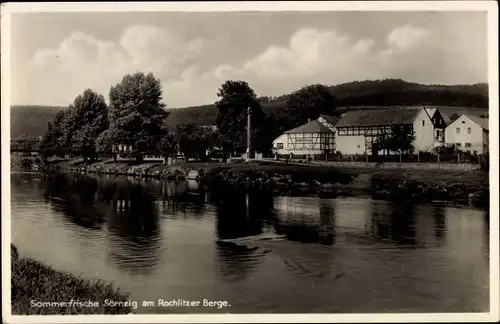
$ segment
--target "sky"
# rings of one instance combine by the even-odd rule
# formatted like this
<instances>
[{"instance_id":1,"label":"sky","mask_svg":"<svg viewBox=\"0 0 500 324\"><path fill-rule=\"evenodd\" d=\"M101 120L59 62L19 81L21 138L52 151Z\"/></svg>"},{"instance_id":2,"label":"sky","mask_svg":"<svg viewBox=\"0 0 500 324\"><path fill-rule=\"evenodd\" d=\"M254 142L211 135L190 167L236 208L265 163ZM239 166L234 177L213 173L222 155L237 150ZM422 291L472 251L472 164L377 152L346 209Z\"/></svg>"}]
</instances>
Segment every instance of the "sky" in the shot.
<instances>
[{"instance_id":1,"label":"sky","mask_svg":"<svg viewBox=\"0 0 500 324\"><path fill-rule=\"evenodd\" d=\"M184 12L30 13L16 13L11 16L11 104L17 105L25 104L67 106L84 90L90 88L108 97L110 87L118 83L124 75L137 72L152 73L162 81L164 102L168 108L174 108L213 103L217 100L217 90L225 80L246 80L259 96L280 96L310 84L334 85L346 82L390 78L400 78L407 81L429 84L470 84L488 81L487 54L487 17L485 12L357 12L353 11L291 12Z\"/></svg>"}]
</instances>

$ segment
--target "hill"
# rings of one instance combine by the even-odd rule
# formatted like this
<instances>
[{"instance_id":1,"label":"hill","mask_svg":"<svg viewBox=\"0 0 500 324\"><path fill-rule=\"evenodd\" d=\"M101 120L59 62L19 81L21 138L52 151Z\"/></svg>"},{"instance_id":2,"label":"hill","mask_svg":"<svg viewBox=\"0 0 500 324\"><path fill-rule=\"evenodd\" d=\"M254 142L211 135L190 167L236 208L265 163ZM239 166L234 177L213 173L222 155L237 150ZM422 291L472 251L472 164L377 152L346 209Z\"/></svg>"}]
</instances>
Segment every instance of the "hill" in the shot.
<instances>
[{"instance_id":1,"label":"hill","mask_svg":"<svg viewBox=\"0 0 500 324\"><path fill-rule=\"evenodd\" d=\"M425 105L434 106L463 107L469 111L475 108L483 108L481 112L488 111L488 85L483 83L471 85L426 85L406 82L398 79L387 79L372 81L357 81L328 87L332 95L336 98L338 107L345 107L341 110L357 109L361 106L396 106L401 105L408 106ZM217 108L215 104L177 109L169 109L170 114L166 122L171 125L190 123L205 125L215 124L217 113ZM265 113L274 113L283 108L290 94L288 94L276 98L260 97Z\"/></svg>"},{"instance_id":2,"label":"hill","mask_svg":"<svg viewBox=\"0 0 500 324\"><path fill-rule=\"evenodd\" d=\"M452 111L483 114L488 111L488 84L460 85L427 85L412 83L397 79L385 79L387 80L359 81L329 86L329 90L336 99L339 110L363 109L359 106L384 106L411 105L448 106L449 115ZM52 120L57 111L66 107L26 106L13 106L11 110L11 137L16 138L27 136L43 136L48 122ZM174 126L180 124L194 123L201 125L211 125L215 124L217 113L217 108L215 104L206 105L183 108L166 109L171 113L166 120L167 124ZM290 94L272 98L266 97L260 98L264 110L267 114L274 113L283 108Z\"/></svg>"},{"instance_id":3,"label":"hill","mask_svg":"<svg viewBox=\"0 0 500 324\"><path fill-rule=\"evenodd\" d=\"M43 136L47 128L47 124L52 121L56 113L60 110L67 108L68 107L38 106L12 106L10 111L11 119L11 138L15 139L23 137L32 137Z\"/></svg>"}]
</instances>

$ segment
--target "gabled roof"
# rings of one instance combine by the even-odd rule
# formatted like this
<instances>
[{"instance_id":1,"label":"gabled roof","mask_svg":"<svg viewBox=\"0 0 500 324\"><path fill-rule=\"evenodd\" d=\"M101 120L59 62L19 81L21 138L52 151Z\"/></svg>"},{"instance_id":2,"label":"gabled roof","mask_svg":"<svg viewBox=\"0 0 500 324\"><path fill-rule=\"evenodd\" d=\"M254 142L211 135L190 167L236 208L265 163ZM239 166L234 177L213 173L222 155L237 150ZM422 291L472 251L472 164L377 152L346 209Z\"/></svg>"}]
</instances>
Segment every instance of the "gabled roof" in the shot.
<instances>
[{"instance_id":1,"label":"gabled roof","mask_svg":"<svg viewBox=\"0 0 500 324\"><path fill-rule=\"evenodd\" d=\"M374 126L411 125L419 113L424 108L420 107L399 107L397 108L392 108L373 110L366 110L350 111L344 114L335 127L351 127Z\"/></svg>"},{"instance_id":2,"label":"gabled roof","mask_svg":"<svg viewBox=\"0 0 500 324\"><path fill-rule=\"evenodd\" d=\"M425 108L428 113L430 117L434 117L433 116L436 112L439 109L435 108Z\"/></svg>"},{"instance_id":3,"label":"gabled roof","mask_svg":"<svg viewBox=\"0 0 500 324\"><path fill-rule=\"evenodd\" d=\"M328 128L316 120L314 120L307 123L293 129L286 131L285 134L289 134L308 133L332 133L332 131Z\"/></svg>"},{"instance_id":4,"label":"gabled roof","mask_svg":"<svg viewBox=\"0 0 500 324\"><path fill-rule=\"evenodd\" d=\"M336 125L340 119L340 117L327 115L320 115L320 117L322 117L329 123L334 126L336 126Z\"/></svg>"},{"instance_id":5,"label":"gabled roof","mask_svg":"<svg viewBox=\"0 0 500 324\"><path fill-rule=\"evenodd\" d=\"M427 108L427 107L425 108L431 118L433 118L436 113L439 113L445 124L445 125L449 125L452 121L448 115L447 115L437 108Z\"/></svg>"},{"instance_id":6,"label":"gabled roof","mask_svg":"<svg viewBox=\"0 0 500 324\"><path fill-rule=\"evenodd\" d=\"M450 117L451 116L449 116L446 114L440 111L441 116L443 119L446 125L448 125L452 123L453 122Z\"/></svg>"},{"instance_id":7,"label":"gabled roof","mask_svg":"<svg viewBox=\"0 0 500 324\"><path fill-rule=\"evenodd\" d=\"M468 115L464 114L464 116L465 116L481 127L486 130L489 130L489 119L487 118L483 118L476 116L472 115Z\"/></svg>"}]
</instances>

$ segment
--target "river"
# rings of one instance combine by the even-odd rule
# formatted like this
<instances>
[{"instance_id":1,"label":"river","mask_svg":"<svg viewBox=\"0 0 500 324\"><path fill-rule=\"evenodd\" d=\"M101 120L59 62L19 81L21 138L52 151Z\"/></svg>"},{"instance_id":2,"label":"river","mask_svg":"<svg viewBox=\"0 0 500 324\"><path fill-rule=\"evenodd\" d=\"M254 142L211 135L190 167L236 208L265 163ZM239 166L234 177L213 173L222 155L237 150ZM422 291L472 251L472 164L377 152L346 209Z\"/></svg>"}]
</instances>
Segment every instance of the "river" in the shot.
<instances>
[{"instance_id":1,"label":"river","mask_svg":"<svg viewBox=\"0 0 500 324\"><path fill-rule=\"evenodd\" d=\"M411 312L479 312L489 310L489 215L485 210L437 203L415 205L407 204L400 205L367 197L347 197L332 199L308 197L274 196L263 192L250 194L227 192L222 195L206 193L196 182L175 183L110 176L52 175L37 173L12 173L11 180L12 239L22 255L42 261L56 269L67 271L85 278L113 282L122 291L129 292L131 300L213 300L228 301L230 308L140 307L134 313L356 313ZM258 249L218 244L218 240L232 239L261 234L286 238L282 240L256 242Z\"/></svg>"}]
</instances>

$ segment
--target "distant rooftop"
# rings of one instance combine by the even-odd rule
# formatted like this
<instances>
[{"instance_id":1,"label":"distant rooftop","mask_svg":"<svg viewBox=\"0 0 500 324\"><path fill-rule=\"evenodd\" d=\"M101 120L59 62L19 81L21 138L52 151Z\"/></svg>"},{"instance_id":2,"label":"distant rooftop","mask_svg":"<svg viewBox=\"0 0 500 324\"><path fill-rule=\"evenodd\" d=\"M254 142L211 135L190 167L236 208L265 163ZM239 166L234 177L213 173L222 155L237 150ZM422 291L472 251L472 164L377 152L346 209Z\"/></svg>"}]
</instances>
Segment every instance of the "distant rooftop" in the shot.
<instances>
[{"instance_id":1,"label":"distant rooftop","mask_svg":"<svg viewBox=\"0 0 500 324\"><path fill-rule=\"evenodd\" d=\"M320 115L320 117L323 117L326 121L334 126L336 125L341 118L341 117L334 116L328 115Z\"/></svg>"},{"instance_id":2,"label":"distant rooftop","mask_svg":"<svg viewBox=\"0 0 500 324\"><path fill-rule=\"evenodd\" d=\"M309 133L333 133L330 129L326 127L316 120L314 120L307 123L293 129L286 131L285 134L290 134Z\"/></svg>"},{"instance_id":3,"label":"distant rooftop","mask_svg":"<svg viewBox=\"0 0 500 324\"><path fill-rule=\"evenodd\" d=\"M389 109L374 109L351 111L346 112L335 126L339 127L352 127L375 126L407 125L413 124L414 120L423 107L420 106L418 107L393 107Z\"/></svg>"},{"instance_id":4,"label":"distant rooftop","mask_svg":"<svg viewBox=\"0 0 500 324\"><path fill-rule=\"evenodd\" d=\"M489 119L487 118L482 118L477 116L465 114L464 115L480 126L484 129L487 130L489 130Z\"/></svg>"}]
</instances>

